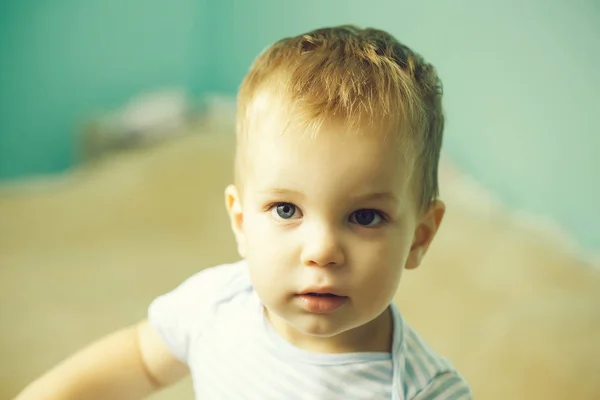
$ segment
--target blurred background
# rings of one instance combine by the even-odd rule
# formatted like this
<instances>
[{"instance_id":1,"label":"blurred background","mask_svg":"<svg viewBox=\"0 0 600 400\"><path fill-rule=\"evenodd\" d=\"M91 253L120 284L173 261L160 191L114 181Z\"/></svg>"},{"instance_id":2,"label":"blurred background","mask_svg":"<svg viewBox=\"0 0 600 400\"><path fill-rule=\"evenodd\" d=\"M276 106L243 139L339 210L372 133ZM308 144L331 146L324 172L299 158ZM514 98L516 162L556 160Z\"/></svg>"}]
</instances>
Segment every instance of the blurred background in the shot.
<instances>
[{"instance_id":1,"label":"blurred background","mask_svg":"<svg viewBox=\"0 0 600 400\"><path fill-rule=\"evenodd\" d=\"M600 34L600 7L598 1L556 2L506 0L502 1L331 1L325 2L308 0L303 2L172 0L79 1L57 0L52 2L8 1L0 5L0 46L3 56L0 78L0 176L4 181L67 170L78 162L78 142L84 125L97 114L121 106L142 92L172 88L183 91L197 104L213 93L233 97L251 61L263 48L279 38L326 25L348 23L385 28L436 64L445 85L448 125L444 150L463 168L510 205L550 216L588 249L600 250L600 209L600 160L595 153L600 147L600 121L596 116L600 101L599 44Z\"/></svg>"},{"instance_id":2,"label":"blurred background","mask_svg":"<svg viewBox=\"0 0 600 400\"><path fill-rule=\"evenodd\" d=\"M564 326L565 318L580 318L579 335L593 337L600 315L595 276L572 278L580 270L595 270L600 249L600 68L600 2L593 0L544 2L540 0L468 1L340 0L303 2L178 0L30 1L0 2L0 295L3 331L0 360L0 387L12 396L24 383L97 335L143 316L148 301L201 267L236 259L224 212L220 212L223 185L230 181L235 93L253 58L273 41L319 27L349 23L386 29L435 64L444 83L447 119L441 189L463 214L448 217L463 229L464 238L447 228L437 258L448 261L443 245L452 247L456 269L476 261L487 274L472 282L472 299L492 291L526 303L501 302L515 307L533 307L525 290L542 286L565 310L551 325ZM518 394L526 391L514 379L503 388L485 386L491 377L470 372L480 393ZM482 371L461 357L458 344L431 338L441 348L456 355L468 371ZM572 375L560 375L567 386L583 373L569 360ZM530 273L497 272L535 264ZM104 303L108 294L119 302L118 311ZM585 370L600 367L585 360ZM468 253L487 249L486 256ZM552 338L564 342L565 332Z\"/></svg>"}]
</instances>

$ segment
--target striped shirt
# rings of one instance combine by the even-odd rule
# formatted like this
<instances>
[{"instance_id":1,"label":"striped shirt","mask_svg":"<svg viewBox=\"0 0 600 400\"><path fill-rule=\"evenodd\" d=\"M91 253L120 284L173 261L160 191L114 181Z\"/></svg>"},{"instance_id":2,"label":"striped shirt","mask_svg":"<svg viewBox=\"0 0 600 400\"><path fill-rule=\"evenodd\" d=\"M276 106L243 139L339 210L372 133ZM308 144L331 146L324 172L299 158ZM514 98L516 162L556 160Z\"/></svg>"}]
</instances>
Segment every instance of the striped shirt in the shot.
<instances>
[{"instance_id":1,"label":"striped shirt","mask_svg":"<svg viewBox=\"0 0 600 400\"><path fill-rule=\"evenodd\" d=\"M176 358L187 364L191 372L196 399L247 399L251 400L286 399L364 399L425 400L434 399L471 400L472 396L469 386L448 360L438 356L403 319L397 308L392 304L394 335L391 353L371 352L340 354L316 354L296 347L281 337L264 317L263 307L252 286L245 261L204 270L188 279L172 291L155 299L149 307L149 320Z\"/></svg>"}]
</instances>

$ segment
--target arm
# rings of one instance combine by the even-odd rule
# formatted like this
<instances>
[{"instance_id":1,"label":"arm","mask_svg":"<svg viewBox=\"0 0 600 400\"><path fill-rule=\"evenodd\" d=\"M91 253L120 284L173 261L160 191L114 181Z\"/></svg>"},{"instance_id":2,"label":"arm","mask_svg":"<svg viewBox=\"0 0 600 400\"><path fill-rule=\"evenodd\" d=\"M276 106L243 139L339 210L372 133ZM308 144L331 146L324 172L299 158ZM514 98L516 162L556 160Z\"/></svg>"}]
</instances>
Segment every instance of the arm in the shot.
<instances>
[{"instance_id":1,"label":"arm","mask_svg":"<svg viewBox=\"0 0 600 400\"><path fill-rule=\"evenodd\" d=\"M162 388L174 383L184 377L188 372L187 366L176 359L167 348L151 325L145 320L138 324L116 332L105 337L80 351L64 361L28 386L15 400L26 400L125 399L141 399Z\"/></svg>"},{"instance_id":2,"label":"arm","mask_svg":"<svg viewBox=\"0 0 600 400\"><path fill-rule=\"evenodd\" d=\"M435 377L426 388L419 392L412 400L472 400L473 396L469 387L465 380L456 372L445 372Z\"/></svg>"}]
</instances>

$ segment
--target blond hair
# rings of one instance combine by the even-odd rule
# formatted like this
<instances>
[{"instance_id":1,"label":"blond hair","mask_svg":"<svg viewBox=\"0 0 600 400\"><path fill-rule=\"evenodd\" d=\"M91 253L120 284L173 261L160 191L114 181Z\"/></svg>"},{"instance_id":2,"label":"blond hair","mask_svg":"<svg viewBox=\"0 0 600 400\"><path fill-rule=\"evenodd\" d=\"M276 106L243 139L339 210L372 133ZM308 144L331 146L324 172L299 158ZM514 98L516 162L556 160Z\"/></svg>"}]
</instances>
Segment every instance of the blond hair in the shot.
<instances>
[{"instance_id":1,"label":"blond hair","mask_svg":"<svg viewBox=\"0 0 600 400\"><path fill-rule=\"evenodd\" d=\"M413 177L418 187L418 202L421 208L426 208L439 195L437 172L443 133L444 121L442 106L442 86L434 67L387 32L371 28L363 29L346 25L319 29L300 35L280 40L268 48L254 61L239 90L237 117L238 159L241 143L245 142L248 132L259 117L253 104L261 93L268 92L271 96L270 102L285 103L305 129L317 130L326 118L339 117L350 127L370 125L389 130L403 138L403 142L411 152L413 161Z\"/></svg>"}]
</instances>

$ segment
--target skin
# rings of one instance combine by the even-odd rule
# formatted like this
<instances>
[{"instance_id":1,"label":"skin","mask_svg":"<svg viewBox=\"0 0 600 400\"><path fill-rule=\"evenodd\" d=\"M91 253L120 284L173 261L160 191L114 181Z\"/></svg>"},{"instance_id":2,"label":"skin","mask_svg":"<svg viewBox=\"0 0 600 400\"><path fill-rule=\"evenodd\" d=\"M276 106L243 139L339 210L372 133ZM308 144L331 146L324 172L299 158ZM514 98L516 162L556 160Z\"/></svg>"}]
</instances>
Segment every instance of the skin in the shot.
<instances>
[{"instance_id":1,"label":"skin","mask_svg":"<svg viewBox=\"0 0 600 400\"><path fill-rule=\"evenodd\" d=\"M254 287L265 308L265 314L272 325L283 337L296 346L311 351L325 353L376 351L391 351L392 325L389 306L397 290L403 270L417 267L436 233L444 213L444 204L436 200L426 212L419 212L407 162L400 155L399 149L374 131L347 132L342 124L335 121L327 121L316 135L310 138L303 132L287 131L282 135L282 125L275 117L264 121L259 131L250 133L246 149L252 157L247 156L243 176L243 191L229 185L226 191L226 202L241 256L247 260ZM330 313L307 312L298 294L316 286L348 297L342 307Z\"/></svg>"},{"instance_id":2,"label":"skin","mask_svg":"<svg viewBox=\"0 0 600 400\"><path fill-rule=\"evenodd\" d=\"M142 399L160 389L176 382L189 373L187 366L176 360L151 325L146 320L137 324L112 333L74 354L31 383L14 400L27 400L108 399Z\"/></svg>"}]
</instances>

